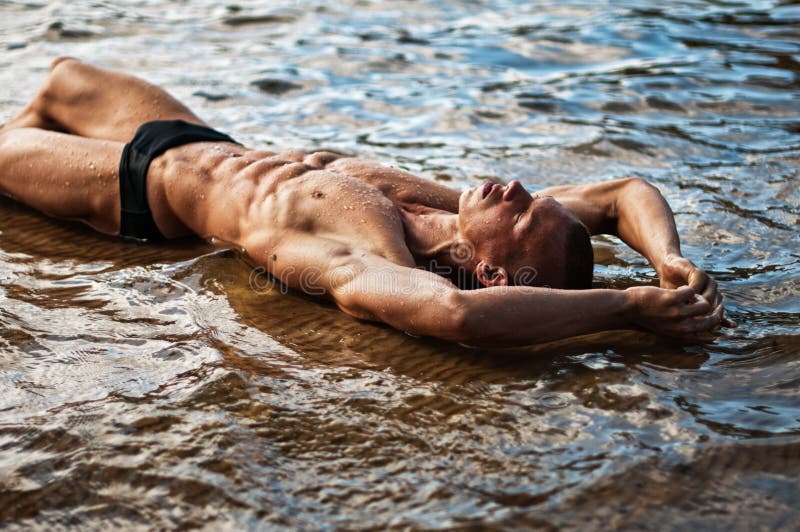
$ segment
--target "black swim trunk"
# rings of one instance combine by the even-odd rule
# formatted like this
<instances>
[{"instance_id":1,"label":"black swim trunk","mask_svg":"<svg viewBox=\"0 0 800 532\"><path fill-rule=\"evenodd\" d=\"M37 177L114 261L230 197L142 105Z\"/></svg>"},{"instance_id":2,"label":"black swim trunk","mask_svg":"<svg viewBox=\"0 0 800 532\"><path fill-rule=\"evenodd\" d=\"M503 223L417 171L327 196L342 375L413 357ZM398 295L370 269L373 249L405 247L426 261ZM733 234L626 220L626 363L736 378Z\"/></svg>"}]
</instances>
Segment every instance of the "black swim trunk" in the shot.
<instances>
[{"instance_id":1,"label":"black swim trunk","mask_svg":"<svg viewBox=\"0 0 800 532\"><path fill-rule=\"evenodd\" d=\"M119 184L121 205L120 234L121 238L152 242L165 239L155 224L148 204L146 182L148 169L152 160L169 149L191 143L212 141L238 143L229 136L207 127L191 124L181 120L167 120L144 123L139 127L130 143L124 146L119 167Z\"/></svg>"}]
</instances>

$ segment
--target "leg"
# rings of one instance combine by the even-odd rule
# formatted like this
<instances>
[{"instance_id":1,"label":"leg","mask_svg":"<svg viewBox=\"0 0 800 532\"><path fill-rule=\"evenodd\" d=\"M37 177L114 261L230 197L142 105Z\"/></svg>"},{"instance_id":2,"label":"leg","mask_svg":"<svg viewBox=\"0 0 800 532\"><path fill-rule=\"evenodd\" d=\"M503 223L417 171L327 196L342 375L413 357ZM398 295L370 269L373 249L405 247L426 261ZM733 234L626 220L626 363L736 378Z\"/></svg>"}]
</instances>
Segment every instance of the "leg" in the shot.
<instances>
[{"instance_id":1,"label":"leg","mask_svg":"<svg viewBox=\"0 0 800 532\"><path fill-rule=\"evenodd\" d=\"M49 215L62 218L82 220L101 232L109 234L119 234L120 207L118 179L118 167L123 145L119 142L83 138L78 136L32 128L20 128L0 132L0 193L8 195Z\"/></svg>"},{"instance_id":2,"label":"leg","mask_svg":"<svg viewBox=\"0 0 800 532\"><path fill-rule=\"evenodd\" d=\"M188 122L205 125L196 115L162 89L133 76L92 66L68 57L54 59L49 76L35 97L23 110L0 131L5 131L22 127L33 127L64 132L84 137L128 142L142 123L154 120L182 119Z\"/></svg>"}]
</instances>

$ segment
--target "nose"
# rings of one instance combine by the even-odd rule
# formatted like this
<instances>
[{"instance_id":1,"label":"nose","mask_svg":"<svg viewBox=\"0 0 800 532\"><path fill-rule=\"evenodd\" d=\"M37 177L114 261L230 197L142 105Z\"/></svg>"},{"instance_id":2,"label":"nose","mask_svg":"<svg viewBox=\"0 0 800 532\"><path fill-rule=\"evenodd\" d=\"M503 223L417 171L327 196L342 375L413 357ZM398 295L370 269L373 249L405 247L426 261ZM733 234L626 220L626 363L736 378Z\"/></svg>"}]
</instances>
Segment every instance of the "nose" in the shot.
<instances>
[{"instance_id":1,"label":"nose","mask_svg":"<svg viewBox=\"0 0 800 532\"><path fill-rule=\"evenodd\" d=\"M503 195L503 200L508 201L514 198L517 194L526 192L524 188L518 180L512 180L506 187L506 189Z\"/></svg>"}]
</instances>

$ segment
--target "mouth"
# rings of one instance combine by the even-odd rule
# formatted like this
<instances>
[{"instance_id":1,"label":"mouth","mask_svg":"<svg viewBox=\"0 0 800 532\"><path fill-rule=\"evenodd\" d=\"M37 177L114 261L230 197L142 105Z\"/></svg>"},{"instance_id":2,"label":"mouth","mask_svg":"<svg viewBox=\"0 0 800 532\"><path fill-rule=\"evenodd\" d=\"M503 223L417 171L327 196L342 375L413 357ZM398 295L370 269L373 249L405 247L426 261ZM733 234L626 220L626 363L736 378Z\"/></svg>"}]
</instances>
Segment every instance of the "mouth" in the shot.
<instances>
[{"instance_id":1,"label":"mouth","mask_svg":"<svg viewBox=\"0 0 800 532\"><path fill-rule=\"evenodd\" d=\"M483 186L482 191L482 198L486 198L487 195L493 190L495 186L498 186L496 184L487 181Z\"/></svg>"}]
</instances>

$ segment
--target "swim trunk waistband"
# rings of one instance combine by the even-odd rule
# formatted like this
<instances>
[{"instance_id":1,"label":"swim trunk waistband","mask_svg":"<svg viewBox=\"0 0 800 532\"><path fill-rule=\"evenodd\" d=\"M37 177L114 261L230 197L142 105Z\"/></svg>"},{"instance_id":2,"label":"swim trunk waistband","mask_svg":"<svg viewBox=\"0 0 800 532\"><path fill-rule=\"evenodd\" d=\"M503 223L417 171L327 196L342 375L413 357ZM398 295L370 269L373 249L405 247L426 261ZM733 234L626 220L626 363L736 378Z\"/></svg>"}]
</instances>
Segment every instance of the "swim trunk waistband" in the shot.
<instances>
[{"instance_id":1,"label":"swim trunk waistband","mask_svg":"<svg viewBox=\"0 0 800 532\"><path fill-rule=\"evenodd\" d=\"M152 160L169 149L195 142L229 142L239 144L229 136L207 127L189 123L182 120L164 120L144 123L139 127L130 143L126 144L123 150L119 167L119 182L121 213L120 224L120 238L151 242L165 239L155 224L148 204L146 183L148 169Z\"/></svg>"}]
</instances>

